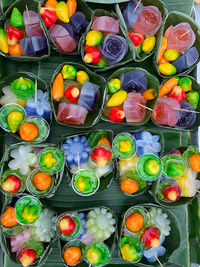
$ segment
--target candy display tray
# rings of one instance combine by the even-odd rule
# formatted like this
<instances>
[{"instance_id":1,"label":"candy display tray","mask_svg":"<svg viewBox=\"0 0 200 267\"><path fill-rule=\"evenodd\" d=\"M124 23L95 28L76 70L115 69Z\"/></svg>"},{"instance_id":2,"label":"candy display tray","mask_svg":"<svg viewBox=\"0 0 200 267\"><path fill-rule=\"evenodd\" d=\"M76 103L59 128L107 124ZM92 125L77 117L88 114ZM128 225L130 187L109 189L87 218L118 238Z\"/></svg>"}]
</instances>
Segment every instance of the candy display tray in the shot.
<instances>
[{"instance_id":1,"label":"candy display tray","mask_svg":"<svg viewBox=\"0 0 200 267\"><path fill-rule=\"evenodd\" d=\"M66 177L64 176L62 181L54 197L45 201L56 209L57 213L76 208L84 208L96 206L109 206L116 214L118 218L125 210L134 205L145 203L155 203L151 195L147 192L141 196L134 198L130 198L121 193L117 179L115 179L107 190L87 198L76 195L67 185ZM189 267L191 262L200 263L200 256L198 251L200 251L199 240L199 204L197 199L194 199L191 204L170 209L177 219L181 237L181 245L172 255L170 259L170 263L174 263L183 267ZM52 51L50 59L37 63L19 63L0 57L0 77L20 71L28 71L36 74L49 84L54 71L60 63L67 61L81 63L80 57L76 56L60 56ZM155 126L150 122L142 127L125 126L118 124L117 125L101 121L91 129L110 129L116 134L123 131L132 131L142 129L150 129L164 133L165 139L165 152L169 151L174 148L179 146L192 144L197 145L196 131L192 132L187 131L179 132L167 129L163 129ZM51 127L51 133L46 142L58 144L61 136L85 132L86 130L75 129L59 125L53 120ZM171 10L176 10L191 14L193 0L165 0L167 7ZM43 267L60 267L64 266L59 255L57 243L55 243L51 253ZM14 138L0 130L0 156L9 145L18 142ZM117 246L112 255L112 260L107 266L113 267L120 266L148 266L139 264L126 264L118 258ZM9 267L20 267L8 258L2 255L0 259L0 266ZM155 75L152 69L151 58L142 63L142 67L151 73ZM9 0L1 0L2 7L5 7L13 1ZM132 63L125 65L128 67L141 67L141 63ZM107 79L114 70L102 75ZM111 6L106 4L106 9L110 10ZM80 267L89 266L83 262ZM98 8L97 4L90 6ZM195 76L195 72L193 72L192 76Z\"/></svg>"}]
</instances>

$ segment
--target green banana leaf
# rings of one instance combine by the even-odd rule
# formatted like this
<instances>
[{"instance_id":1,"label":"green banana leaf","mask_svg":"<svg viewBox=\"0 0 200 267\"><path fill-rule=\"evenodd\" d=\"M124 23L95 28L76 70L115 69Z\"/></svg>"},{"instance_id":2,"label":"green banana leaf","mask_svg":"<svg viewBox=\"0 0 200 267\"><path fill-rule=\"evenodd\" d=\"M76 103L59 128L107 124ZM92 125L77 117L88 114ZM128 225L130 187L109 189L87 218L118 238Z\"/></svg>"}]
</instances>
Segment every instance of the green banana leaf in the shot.
<instances>
[{"instance_id":1,"label":"green banana leaf","mask_svg":"<svg viewBox=\"0 0 200 267\"><path fill-rule=\"evenodd\" d=\"M144 69L140 68L131 68L125 67L116 71L109 77L108 81L109 81L113 78L119 78L119 76L123 73L125 73L132 70L140 70L145 72L146 76L148 81L147 88L154 88L157 90L159 90L160 86L158 79L154 76ZM124 122L119 123L111 121L103 112L101 118L105 121L109 122L113 124L117 124L130 125L134 126L143 125L148 122L151 116L151 111L147 109L146 112L146 114L144 118L141 122L130 123ZM156 102L156 98L153 100L147 101L147 102L146 106L150 108L151 109L153 109ZM109 97L108 92L108 88L107 90L107 98L105 102L104 109L105 110Z\"/></svg>"},{"instance_id":2,"label":"green banana leaf","mask_svg":"<svg viewBox=\"0 0 200 267\"><path fill-rule=\"evenodd\" d=\"M0 177L8 168L8 164L11 159L12 159L10 156L10 152L14 149L18 148L21 145L27 145L27 143L23 142L15 144L14 144L7 146L6 145L5 151L3 157L1 161L0 170ZM56 173L53 175L54 179L54 186L52 190L45 196L45 198L49 198L55 195L56 191L62 180L62 178L64 174L64 165L63 165L60 171ZM31 144L32 147L38 148L55 147L55 144L52 144L46 143L44 144ZM23 196L30 192L26 192L28 193L21 193L17 195L22 196ZM41 198L44 196L40 195L42 196L37 196L37 198ZM63 153L64 155L64 152Z\"/></svg>"},{"instance_id":3,"label":"green banana leaf","mask_svg":"<svg viewBox=\"0 0 200 267\"><path fill-rule=\"evenodd\" d=\"M154 207L156 208L160 208L163 210L161 211L167 213L169 221L170 220L171 223L170 226L171 226L171 230L169 236L167 236L163 244L163 245L166 249L166 252L164 256L160 257L159 258L160 262L165 266L173 252L180 246L180 230L178 227L178 223L176 217L168 209L164 208L162 208L159 206L154 204L148 203L150 204L145 204L140 206L143 207L148 210L149 209ZM119 231L118 248L120 257L121 257L120 248L119 250L120 243L120 239L122 236L124 224L123 220L124 216L124 214L123 214L120 222ZM153 263L150 263L143 259L136 264L139 266L157 266L158 263L157 262Z\"/></svg>"},{"instance_id":4,"label":"green banana leaf","mask_svg":"<svg viewBox=\"0 0 200 267\"><path fill-rule=\"evenodd\" d=\"M162 38L165 33L166 30L172 25L174 26L180 23L185 22L189 23L194 32L196 36L196 39L194 45L197 49L200 55L200 47L199 45L200 41L200 30L198 26L192 18L185 14L177 11L175 11L169 13L159 34L156 47L156 50L154 54L153 61L153 65L157 74L163 78L168 78L171 76L166 76L160 73L158 67L158 58L161 45ZM178 76L190 73L197 65L200 61L200 56L199 57L199 58L195 64L193 64L190 68L183 72L176 75Z\"/></svg>"},{"instance_id":5,"label":"green banana leaf","mask_svg":"<svg viewBox=\"0 0 200 267\"><path fill-rule=\"evenodd\" d=\"M25 0L17 0L11 5L8 8L0 19L0 27L4 28L4 23L10 16L13 8L16 7L18 8L21 13L22 15L23 13L23 11L26 10L26 4L28 8L28 9L33 11L38 12L38 4L37 0L31 0L33 1ZM9 54L6 54L1 51L0 50L0 55L1 55L9 59L11 59L17 61L25 62L34 61L39 61L48 58L50 55L50 45L46 34L44 30L44 28L42 24L40 24L45 34L47 41L47 45L48 49L47 54L46 54L39 56L9 56Z\"/></svg>"},{"instance_id":6,"label":"green banana leaf","mask_svg":"<svg viewBox=\"0 0 200 267\"><path fill-rule=\"evenodd\" d=\"M87 66L91 68L96 70L96 72L104 72L123 65L135 59L135 54L133 50L132 52L130 48L131 42L131 41L128 35L123 26L122 26L120 21L119 20L120 28L120 35L126 39L128 46L128 52L127 54L119 63L112 65L104 67L99 66L85 63ZM96 9L93 14L93 16L91 22L88 26L87 30L83 36L82 38L81 45L81 54L83 62L85 53L84 49L86 37L87 33L89 32L93 22L94 17L97 16L97 17L104 16L108 16L118 19L114 12L112 12L102 9Z\"/></svg>"},{"instance_id":7,"label":"green banana leaf","mask_svg":"<svg viewBox=\"0 0 200 267\"><path fill-rule=\"evenodd\" d=\"M180 197L177 201L173 202L170 202L162 200L159 198L158 198L157 194L159 189L160 181L160 179L159 179L155 182L154 182L150 191L150 192L154 198L157 203L163 206L168 207L174 207L187 204L191 202L195 197ZM187 146L180 146L176 148L182 153L187 149ZM198 173L197 179L200 180L200 173ZM198 192L196 192L196 196L198 196ZM170 151L169 150L166 154L170 153Z\"/></svg>"},{"instance_id":8,"label":"green banana leaf","mask_svg":"<svg viewBox=\"0 0 200 267\"><path fill-rule=\"evenodd\" d=\"M142 3L145 6L150 6L152 5L157 7L161 13L163 22L164 22L168 12L167 9L166 5L161 1L159 0L143 0ZM144 52L140 54L138 53L136 48L132 42L131 41L130 49L133 50L136 55L135 61L141 62L142 61L143 61L149 57L155 52L155 48L151 51L153 52L144 53ZM115 7L116 13L119 18L120 21L124 28L126 29L128 35L128 30L126 24L122 15L122 9L124 5L125 4L116 4ZM160 31L161 31L162 25L159 31L156 35L157 36L158 36Z\"/></svg>"},{"instance_id":9,"label":"green banana leaf","mask_svg":"<svg viewBox=\"0 0 200 267\"><path fill-rule=\"evenodd\" d=\"M40 14L40 18L41 24L42 24L46 34L47 35L49 40L51 44L51 46L54 50L55 51L60 54L65 55L76 55L80 54L81 44L81 39L79 40L78 45L76 50L70 53L68 53L62 52L53 39L49 33L47 27L46 27L44 22ZM79 11L84 13L88 22L90 22L92 17L92 11L85 2L86 1L81 0L77 0L77 10L75 11ZM48 1L46 0L40 0L38 4L38 10L40 10L40 8L44 6L44 4Z\"/></svg>"},{"instance_id":10,"label":"green banana leaf","mask_svg":"<svg viewBox=\"0 0 200 267\"><path fill-rule=\"evenodd\" d=\"M196 80L196 79L191 76L187 75L180 75L180 79L182 77L187 77L192 80L192 90L197 91L199 94L200 96L200 86ZM189 130L193 130L197 128L200 124L200 116L197 115L196 117L196 121L194 125L191 126L186 129L182 129L182 131ZM156 124L151 115L151 119L154 124L159 126L160 127L169 128L180 131L180 129L173 127L172 127L161 125ZM198 112L200 112L200 103L199 103L196 110ZM163 80L163 83L162 81L161 86L167 81L168 80Z\"/></svg>"},{"instance_id":11,"label":"green banana leaf","mask_svg":"<svg viewBox=\"0 0 200 267\"><path fill-rule=\"evenodd\" d=\"M76 125L68 124L61 122L57 119L58 104L59 103L55 101L54 102L52 97L51 96L52 109L54 114L55 120L56 120L58 124L65 126L76 128L87 128L91 127L95 124L97 123L100 118L100 115L102 111L105 100L106 94L105 86L106 88L106 83L105 79L101 76L97 74L94 73L83 65L73 62L64 62L57 67L52 77L51 83L51 87L49 88L52 88L54 80L59 72L61 72L63 66L67 64L69 65L73 65L76 69L77 71L82 70L83 70L87 73L89 77L91 82L99 86L100 95L99 100L98 100L94 111L89 111L86 118L84 125Z\"/></svg>"}]
</instances>

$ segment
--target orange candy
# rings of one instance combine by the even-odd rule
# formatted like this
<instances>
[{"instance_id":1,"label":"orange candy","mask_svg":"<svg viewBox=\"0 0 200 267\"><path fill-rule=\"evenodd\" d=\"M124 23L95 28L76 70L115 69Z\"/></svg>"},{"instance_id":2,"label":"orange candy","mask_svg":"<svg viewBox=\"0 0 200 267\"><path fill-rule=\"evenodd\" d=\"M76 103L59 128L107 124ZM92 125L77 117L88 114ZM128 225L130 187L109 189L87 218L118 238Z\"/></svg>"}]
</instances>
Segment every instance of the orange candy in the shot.
<instances>
[{"instance_id":1,"label":"orange candy","mask_svg":"<svg viewBox=\"0 0 200 267\"><path fill-rule=\"evenodd\" d=\"M20 44L18 43L12 46L9 46L8 51L9 55L12 56L22 56L23 54L22 55L22 50Z\"/></svg>"},{"instance_id":2,"label":"orange candy","mask_svg":"<svg viewBox=\"0 0 200 267\"><path fill-rule=\"evenodd\" d=\"M111 144L109 140L105 137L101 137L103 138L100 138L97 144L98 145L106 145L111 146Z\"/></svg>"},{"instance_id":3,"label":"orange candy","mask_svg":"<svg viewBox=\"0 0 200 267\"><path fill-rule=\"evenodd\" d=\"M133 232L137 232L141 230L143 227L144 221L143 216L139 213L134 213L130 215L126 218L125 222L126 226L129 230Z\"/></svg>"},{"instance_id":4,"label":"orange candy","mask_svg":"<svg viewBox=\"0 0 200 267\"><path fill-rule=\"evenodd\" d=\"M124 179L120 184L121 190L126 193L132 194L137 192L139 188L138 183L135 181L131 179Z\"/></svg>"},{"instance_id":5,"label":"orange candy","mask_svg":"<svg viewBox=\"0 0 200 267\"><path fill-rule=\"evenodd\" d=\"M82 254L81 250L80 248L75 246L70 246L72 247L69 247L65 250L64 255L64 259L67 264L67 265L72 266L76 264L81 260Z\"/></svg>"},{"instance_id":6,"label":"orange candy","mask_svg":"<svg viewBox=\"0 0 200 267\"><path fill-rule=\"evenodd\" d=\"M189 161L191 166L194 171L199 172L200 172L200 155L196 154L194 154L190 156Z\"/></svg>"},{"instance_id":7,"label":"orange candy","mask_svg":"<svg viewBox=\"0 0 200 267\"><path fill-rule=\"evenodd\" d=\"M57 4L57 1L55 0L48 0L45 4L45 8L50 8L55 9ZM56 11L52 10L50 11L54 12Z\"/></svg>"},{"instance_id":8,"label":"orange candy","mask_svg":"<svg viewBox=\"0 0 200 267\"><path fill-rule=\"evenodd\" d=\"M35 124L27 122L28 123L23 123L20 128L20 131L19 131L21 139L25 141L31 141L37 138L39 134L39 132L37 126Z\"/></svg>"},{"instance_id":9,"label":"orange candy","mask_svg":"<svg viewBox=\"0 0 200 267\"><path fill-rule=\"evenodd\" d=\"M52 177L49 174L41 172L39 172L35 174L33 178L33 183L36 188L41 191L47 190L50 186L52 181Z\"/></svg>"},{"instance_id":10,"label":"orange candy","mask_svg":"<svg viewBox=\"0 0 200 267\"><path fill-rule=\"evenodd\" d=\"M1 224L5 227L12 227L16 225L17 223L15 212L15 208L14 207L10 207L2 214L1 219Z\"/></svg>"}]
</instances>

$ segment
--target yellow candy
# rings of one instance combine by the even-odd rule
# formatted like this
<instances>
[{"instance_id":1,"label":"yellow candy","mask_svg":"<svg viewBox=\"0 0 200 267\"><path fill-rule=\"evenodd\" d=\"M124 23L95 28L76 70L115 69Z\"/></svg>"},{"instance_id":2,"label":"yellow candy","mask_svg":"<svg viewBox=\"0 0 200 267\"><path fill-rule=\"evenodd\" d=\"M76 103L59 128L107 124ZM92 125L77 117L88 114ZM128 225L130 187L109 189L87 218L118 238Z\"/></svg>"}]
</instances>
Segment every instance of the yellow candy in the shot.
<instances>
[{"instance_id":1,"label":"yellow candy","mask_svg":"<svg viewBox=\"0 0 200 267\"><path fill-rule=\"evenodd\" d=\"M65 23L68 23L69 21L69 15L68 8L67 4L63 1L59 2L56 6L56 14L59 20Z\"/></svg>"},{"instance_id":2,"label":"yellow candy","mask_svg":"<svg viewBox=\"0 0 200 267\"><path fill-rule=\"evenodd\" d=\"M172 75L176 74L177 70L176 71L176 67L169 63L162 63L164 64L159 64L158 68L159 68L160 73L167 76L172 76Z\"/></svg>"},{"instance_id":3,"label":"yellow candy","mask_svg":"<svg viewBox=\"0 0 200 267\"><path fill-rule=\"evenodd\" d=\"M129 152L131 148L131 142L129 140L123 141L124 140L120 141L119 146L119 151L123 153Z\"/></svg>"},{"instance_id":4,"label":"yellow candy","mask_svg":"<svg viewBox=\"0 0 200 267\"><path fill-rule=\"evenodd\" d=\"M46 166L46 167L50 169L56 162L57 161L55 157L54 158L52 153L47 153L44 157L44 163Z\"/></svg>"},{"instance_id":5,"label":"yellow candy","mask_svg":"<svg viewBox=\"0 0 200 267\"><path fill-rule=\"evenodd\" d=\"M126 171L132 170L132 171L136 170L137 163L139 158L137 155L135 155L127 159L119 159L118 168L120 172L121 177Z\"/></svg>"},{"instance_id":6,"label":"yellow candy","mask_svg":"<svg viewBox=\"0 0 200 267\"><path fill-rule=\"evenodd\" d=\"M100 31L96 30L91 30L93 31L89 31L86 36L86 45L89 46L94 46L98 45L102 42L103 38L103 34Z\"/></svg>"},{"instance_id":7,"label":"yellow candy","mask_svg":"<svg viewBox=\"0 0 200 267\"><path fill-rule=\"evenodd\" d=\"M15 133L19 127L22 122L24 117L22 113L19 111L13 111L9 113L7 119L8 124L10 129L12 133Z\"/></svg>"},{"instance_id":8,"label":"yellow candy","mask_svg":"<svg viewBox=\"0 0 200 267\"><path fill-rule=\"evenodd\" d=\"M196 186L195 184L197 176L197 173L192 170L191 168L187 168L183 176L182 176L176 180L176 183L180 186L181 190L181 196L186 197L192 197L196 195Z\"/></svg>"},{"instance_id":9,"label":"yellow candy","mask_svg":"<svg viewBox=\"0 0 200 267\"><path fill-rule=\"evenodd\" d=\"M89 78L88 74L84 71L78 71L76 77L76 81L80 84L82 85L86 82L84 81L89 81Z\"/></svg>"},{"instance_id":10,"label":"yellow candy","mask_svg":"<svg viewBox=\"0 0 200 267\"><path fill-rule=\"evenodd\" d=\"M142 44L142 48L143 52L148 53L146 52L150 52L154 49L156 42L156 38L155 36L151 36L149 37L148 37L144 40Z\"/></svg>"},{"instance_id":11,"label":"yellow candy","mask_svg":"<svg viewBox=\"0 0 200 267\"><path fill-rule=\"evenodd\" d=\"M164 54L164 58L169 61L175 61L180 55L177 51L173 49L171 49L167 50Z\"/></svg>"},{"instance_id":12,"label":"yellow candy","mask_svg":"<svg viewBox=\"0 0 200 267\"><path fill-rule=\"evenodd\" d=\"M107 103L107 107L120 106L124 102L128 95L126 91L124 90L119 90L117 93L113 94Z\"/></svg>"},{"instance_id":13,"label":"yellow candy","mask_svg":"<svg viewBox=\"0 0 200 267\"><path fill-rule=\"evenodd\" d=\"M7 32L2 28L0 28L0 51L2 51L2 52L7 54L8 52L8 39Z\"/></svg>"}]
</instances>

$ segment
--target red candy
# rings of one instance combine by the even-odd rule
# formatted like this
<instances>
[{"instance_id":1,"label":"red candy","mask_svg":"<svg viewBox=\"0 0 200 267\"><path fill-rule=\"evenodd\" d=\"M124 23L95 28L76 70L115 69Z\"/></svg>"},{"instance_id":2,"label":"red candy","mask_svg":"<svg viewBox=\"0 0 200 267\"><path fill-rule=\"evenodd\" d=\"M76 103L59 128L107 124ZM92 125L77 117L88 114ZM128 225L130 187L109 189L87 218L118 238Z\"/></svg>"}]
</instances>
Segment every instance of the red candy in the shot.
<instances>
[{"instance_id":1,"label":"red candy","mask_svg":"<svg viewBox=\"0 0 200 267\"><path fill-rule=\"evenodd\" d=\"M57 16L56 13L46 9L42 8L40 9L40 13L42 17L46 27L49 28L55 24L57 20Z\"/></svg>"},{"instance_id":2,"label":"red candy","mask_svg":"<svg viewBox=\"0 0 200 267\"><path fill-rule=\"evenodd\" d=\"M138 33L135 33L131 32L127 35L129 35L129 37L133 43L136 48L143 42L144 38L144 36Z\"/></svg>"},{"instance_id":3,"label":"red candy","mask_svg":"<svg viewBox=\"0 0 200 267\"><path fill-rule=\"evenodd\" d=\"M28 266L35 262L36 258L36 254L35 250L28 248L25 249L20 253L18 257L19 259L19 260L23 266Z\"/></svg>"},{"instance_id":4,"label":"red candy","mask_svg":"<svg viewBox=\"0 0 200 267\"><path fill-rule=\"evenodd\" d=\"M15 45L20 41L23 37L24 36L22 32L16 28L12 26L7 26L6 30L8 37L8 45L14 46Z\"/></svg>"},{"instance_id":5,"label":"red candy","mask_svg":"<svg viewBox=\"0 0 200 267\"><path fill-rule=\"evenodd\" d=\"M163 193L166 200L170 201L174 201L178 199L180 196L179 188L173 185L169 186L167 186L163 189Z\"/></svg>"},{"instance_id":6,"label":"red candy","mask_svg":"<svg viewBox=\"0 0 200 267\"><path fill-rule=\"evenodd\" d=\"M93 47L89 47L86 52L86 54L84 58L84 61L87 63L97 64L100 60L100 51L97 49Z\"/></svg>"},{"instance_id":7,"label":"red candy","mask_svg":"<svg viewBox=\"0 0 200 267\"><path fill-rule=\"evenodd\" d=\"M172 90L168 96L169 97L176 99L179 103L183 101L183 100L187 98L187 95L180 86L175 86L173 90Z\"/></svg>"},{"instance_id":8,"label":"red candy","mask_svg":"<svg viewBox=\"0 0 200 267\"><path fill-rule=\"evenodd\" d=\"M68 235L72 233L73 233L74 229L75 231L76 225L73 219L69 216L66 216L60 220L59 226L60 230L63 234Z\"/></svg>"},{"instance_id":9,"label":"red candy","mask_svg":"<svg viewBox=\"0 0 200 267\"><path fill-rule=\"evenodd\" d=\"M144 231L141 236L141 240L144 244L144 247L155 247L159 246L159 236L158 229L155 227L147 227Z\"/></svg>"},{"instance_id":10,"label":"red candy","mask_svg":"<svg viewBox=\"0 0 200 267\"><path fill-rule=\"evenodd\" d=\"M78 101L80 95L80 91L78 87L77 89L77 87L73 85L66 89L64 93L64 94L67 99L72 103L74 103Z\"/></svg>"},{"instance_id":11,"label":"red candy","mask_svg":"<svg viewBox=\"0 0 200 267\"><path fill-rule=\"evenodd\" d=\"M112 155L110 151L102 147L98 147L100 148L96 148L91 154L91 158L96 162L97 162L98 165L103 167L104 166L105 166L110 159L111 159Z\"/></svg>"},{"instance_id":12,"label":"red candy","mask_svg":"<svg viewBox=\"0 0 200 267\"><path fill-rule=\"evenodd\" d=\"M113 107L112 109L111 107L109 119L112 121L117 122L122 122L124 120L125 114L122 108L123 107Z\"/></svg>"},{"instance_id":13,"label":"red candy","mask_svg":"<svg viewBox=\"0 0 200 267\"><path fill-rule=\"evenodd\" d=\"M17 176L13 175L9 175L4 181L4 182L2 186L3 190L4 190L11 193L15 193L20 189L21 185L21 181Z\"/></svg>"}]
</instances>

